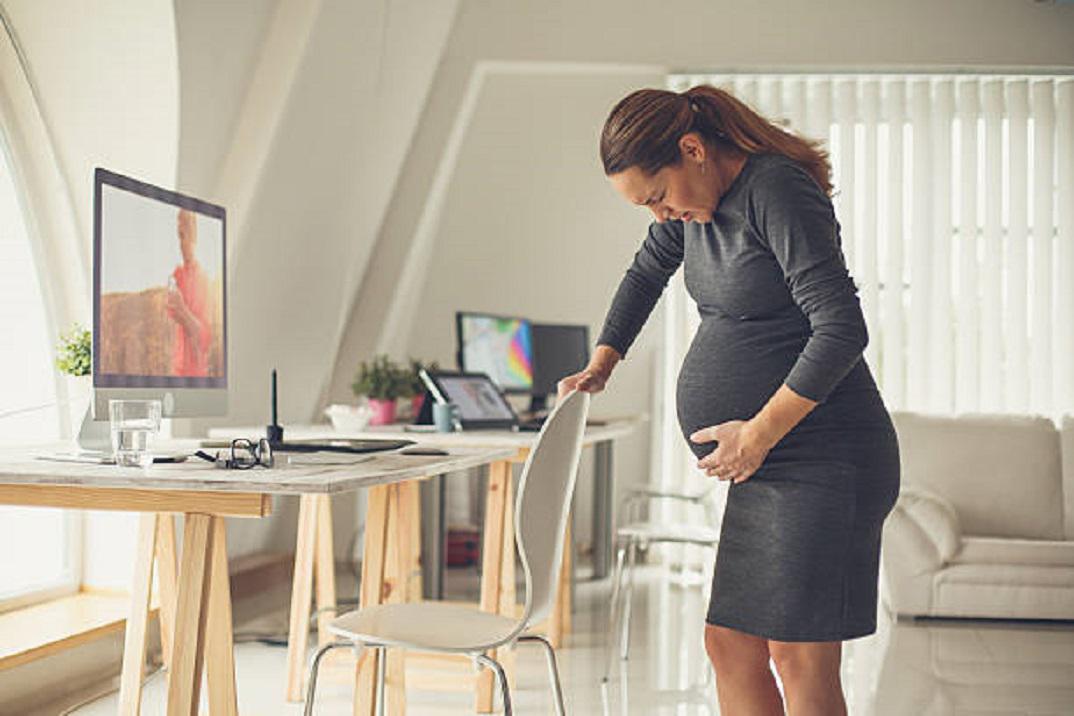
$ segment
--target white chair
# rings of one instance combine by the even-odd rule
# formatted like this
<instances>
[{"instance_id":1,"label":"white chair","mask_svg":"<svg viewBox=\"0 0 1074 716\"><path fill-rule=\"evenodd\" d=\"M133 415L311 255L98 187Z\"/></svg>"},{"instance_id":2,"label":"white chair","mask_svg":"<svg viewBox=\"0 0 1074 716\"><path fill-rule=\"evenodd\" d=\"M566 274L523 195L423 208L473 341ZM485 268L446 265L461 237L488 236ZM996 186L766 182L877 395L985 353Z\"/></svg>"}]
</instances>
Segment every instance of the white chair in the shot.
<instances>
[{"instance_id":1,"label":"white chair","mask_svg":"<svg viewBox=\"0 0 1074 716\"><path fill-rule=\"evenodd\" d=\"M521 633L549 615L553 606L564 546L564 536L576 477L590 394L574 391L557 404L545 422L523 468L517 496L515 534L525 578L525 605L521 618L516 619L459 606L433 602L378 605L348 613L330 622L329 631L344 640L322 647L313 658L305 708L306 716L312 713L319 661L329 649L349 646L375 648L378 661L377 714L384 715L384 661L387 646L422 651L469 654L476 663L493 670L501 688L505 716L512 715L509 689L502 667L484 652L521 641L539 642L545 650L557 714L565 714L554 650L545 637Z\"/></svg>"},{"instance_id":2,"label":"white chair","mask_svg":"<svg viewBox=\"0 0 1074 716\"><path fill-rule=\"evenodd\" d=\"M719 531L714 526L717 520L710 501L715 484L714 480L710 486L698 493L669 492L641 489L632 491L624 498L622 512L626 522L616 530L617 556L613 579L613 590L609 615L609 638L606 664L602 682L607 683L612 669L617 635L619 636L620 658L627 661L629 652L629 633L636 557L638 549L647 549L651 544L666 543L692 544L716 550L719 540ZM641 521L637 508L643 500L674 500L702 508L706 524L663 523L651 521ZM625 598L622 597L624 575L627 581ZM620 600L625 602L621 609Z\"/></svg>"}]
</instances>

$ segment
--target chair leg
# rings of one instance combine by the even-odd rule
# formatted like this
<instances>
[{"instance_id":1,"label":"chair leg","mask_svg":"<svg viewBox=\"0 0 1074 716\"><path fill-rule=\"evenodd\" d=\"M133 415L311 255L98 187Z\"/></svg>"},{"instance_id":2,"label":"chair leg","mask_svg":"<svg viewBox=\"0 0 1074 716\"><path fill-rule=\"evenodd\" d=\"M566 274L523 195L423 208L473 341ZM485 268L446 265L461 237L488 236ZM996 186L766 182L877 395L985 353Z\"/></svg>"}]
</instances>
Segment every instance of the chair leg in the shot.
<instances>
[{"instance_id":1,"label":"chair leg","mask_svg":"<svg viewBox=\"0 0 1074 716\"><path fill-rule=\"evenodd\" d=\"M491 669L494 673L501 687L504 716L512 716L513 714L509 689L506 676L502 667L498 662L482 653L475 654L475 659L484 666Z\"/></svg>"},{"instance_id":2,"label":"chair leg","mask_svg":"<svg viewBox=\"0 0 1074 716\"><path fill-rule=\"evenodd\" d=\"M616 564L613 575L613 589L610 606L608 630L608 643L606 665L602 682L608 682L617 645L616 636L619 630L619 607L625 555L627 550L627 544L633 541L629 538L620 542L617 554Z\"/></svg>"},{"instance_id":3,"label":"chair leg","mask_svg":"<svg viewBox=\"0 0 1074 716\"><path fill-rule=\"evenodd\" d=\"M378 716L384 716L385 710L386 654L386 647L381 646L376 649L377 667L376 712Z\"/></svg>"},{"instance_id":4,"label":"chair leg","mask_svg":"<svg viewBox=\"0 0 1074 716\"><path fill-rule=\"evenodd\" d=\"M632 599L634 588L634 576L637 548L637 541L631 541L629 548L626 568L627 576L627 582L623 616L622 623L622 631L620 644L621 650L621 660L627 660L628 656L631 613L632 609Z\"/></svg>"},{"instance_id":5,"label":"chair leg","mask_svg":"<svg viewBox=\"0 0 1074 716\"><path fill-rule=\"evenodd\" d=\"M333 642L321 647L315 654L312 660L311 669L307 689L304 710L304 716L312 716L316 684L318 672L321 660L326 653L333 649L351 646L351 644L344 642Z\"/></svg>"},{"instance_id":6,"label":"chair leg","mask_svg":"<svg viewBox=\"0 0 1074 716\"><path fill-rule=\"evenodd\" d=\"M545 651L550 679L553 691L557 716L565 716L565 709L554 649L546 637L539 635L528 635L519 637L518 641L523 642L536 642L542 645Z\"/></svg>"}]
</instances>

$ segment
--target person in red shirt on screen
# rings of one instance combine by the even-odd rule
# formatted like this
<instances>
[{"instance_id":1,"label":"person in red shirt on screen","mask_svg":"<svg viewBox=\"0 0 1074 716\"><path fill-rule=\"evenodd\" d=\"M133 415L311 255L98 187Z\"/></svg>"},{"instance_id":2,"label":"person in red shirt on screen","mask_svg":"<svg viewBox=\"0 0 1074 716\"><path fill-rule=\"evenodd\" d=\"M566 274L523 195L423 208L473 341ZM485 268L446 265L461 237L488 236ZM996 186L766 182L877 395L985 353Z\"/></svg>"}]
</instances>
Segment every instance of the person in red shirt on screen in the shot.
<instances>
[{"instance_id":1,"label":"person in red shirt on screen","mask_svg":"<svg viewBox=\"0 0 1074 716\"><path fill-rule=\"evenodd\" d=\"M175 268L171 275L174 280L174 288L168 291L167 302L168 315L176 324L172 358L172 374L178 376L207 376L212 333L210 316L209 281L195 255L197 240L197 229L196 214L186 209L180 209L177 218L177 228L183 263Z\"/></svg>"}]
</instances>

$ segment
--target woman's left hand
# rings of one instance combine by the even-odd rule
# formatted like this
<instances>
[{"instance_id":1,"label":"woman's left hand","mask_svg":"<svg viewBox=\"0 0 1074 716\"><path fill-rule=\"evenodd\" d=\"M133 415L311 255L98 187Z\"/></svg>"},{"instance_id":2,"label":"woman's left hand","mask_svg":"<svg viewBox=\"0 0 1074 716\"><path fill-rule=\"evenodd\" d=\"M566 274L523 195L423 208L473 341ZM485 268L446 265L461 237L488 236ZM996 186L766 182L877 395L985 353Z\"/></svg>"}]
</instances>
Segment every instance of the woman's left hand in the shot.
<instances>
[{"instance_id":1,"label":"woman's left hand","mask_svg":"<svg viewBox=\"0 0 1074 716\"><path fill-rule=\"evenodd\" d=\"M744 482L760 467L771 447L757 432L749 421L734 420L698 430L690 435L690 440L695 443L718 442L717 449L697 462L698 467L704 470L708 476L715 476L719 479L729 479L736 483Z\"/></svg>"}]
</instances>

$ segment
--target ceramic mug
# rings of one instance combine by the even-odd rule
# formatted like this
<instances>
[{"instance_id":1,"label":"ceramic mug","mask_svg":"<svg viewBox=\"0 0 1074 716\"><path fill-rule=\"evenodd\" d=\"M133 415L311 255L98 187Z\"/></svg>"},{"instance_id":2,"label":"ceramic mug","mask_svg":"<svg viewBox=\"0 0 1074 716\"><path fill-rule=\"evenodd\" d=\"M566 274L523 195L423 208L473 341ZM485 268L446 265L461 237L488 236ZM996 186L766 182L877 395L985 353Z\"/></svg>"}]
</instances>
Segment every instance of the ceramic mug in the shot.
<instances>
[{"instance_id":1,"label":"ceramic mug","mask_svg":"<svg viewBox=\"0 0 1074 716\"><path fill-rule=\"evenodd\" d=\"M433 422L438 432L453 432L455 428L458 418L458 407L451 403L434 403L432 407L433 417Z\"/></svg>"}]
</instances>

